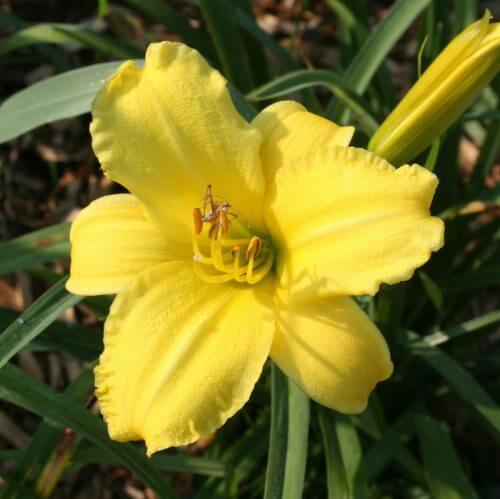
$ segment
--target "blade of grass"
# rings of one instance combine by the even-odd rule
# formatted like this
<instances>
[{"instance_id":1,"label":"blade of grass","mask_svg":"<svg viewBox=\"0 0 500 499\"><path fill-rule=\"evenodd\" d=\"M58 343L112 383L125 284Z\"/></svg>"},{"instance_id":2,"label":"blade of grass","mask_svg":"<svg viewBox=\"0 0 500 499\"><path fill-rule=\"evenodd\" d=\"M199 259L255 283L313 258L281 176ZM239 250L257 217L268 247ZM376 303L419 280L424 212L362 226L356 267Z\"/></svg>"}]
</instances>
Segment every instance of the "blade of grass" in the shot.
<instances>
[{"instance_id":1,"label":"blade of grass","mask_svg":"<svg viewBox=\"0 0 500 499\"><path fill-rule=\"evenodd\" d=\"M57 71L66 71L72 68L67 58L67 57L54 47L40 44L34 47L34 50L38 52L52 64ZM0 10L0 26L12 29L22 29L28 26L28 24L10 12L4 10Z\"/></svg>"},{"instance_id":2,"label":"blade of grass","mask_svg":"<svg viewBox=\"0 0 500 499\"><path fill-rule=\"evenodd\" d=\"M377 402L377 398L373 393L369 400L369 404L364 413L352 417L353 423L367 435L377 443L380 442L393 426L397 426L397 422L390 426L386 421L382 407ZM422 469L413 455L403 444L398 446L394 455L394 464L397 469L415 483L424 484L424 478ZM409 410L408 414L412 414L414 410ZM363 474L360 474L360 478L363 479Z\"/></svg>"},{"instance_id":3,"label":"blade of grass","mask_svg":"<svg viewBox=\"0 0 500 499\"><path fill-rule=\"evenodd\" d=\"M234 20L240 27L257 41L261 45L270 51L275 57L284 70L292 71L293 70L298 69L298 64L289 52L278 43L266 32L260 28L253 18L240 8L236 8L234 11Z\"/></svg>"},{"instance_id":4,"label":"blade of grass","mask_svg":"<svg viewBox=\"0 0 500 499\"><path fill-rule=\"evenodd\" d=\"M387 16L377 26L370 34L346 71L345 78L353 92L362 95L382 63L397 41L421 12L428 6L431 0L399 0L391 9ZM344 102L340 101L333 106L329 106L328 116L336 122L344 123L347 116Z\"/></svg>"},{"instance_id":5,"label":"blade of grass","mask_svg":"<svg viewBox=\"0 0 500 499\"><path fill-rule=\"evenodd\" d=\"M424 167L430 171L434 171L439 154L440 149L441 145L441 141L439 137L437 138L436 138L432 144L425 162Z\"/></svg>"},{"instance_id":6,"label":"blade of grass","mask_svg":"<svg viewBox=\"0 0 500 499\"><path fill-rule=\"evenodd\" d=\"M169 6L167 2L160 0L122 0L127 4L135 9L150 20L162 23L168 31L177 35L187 44L197 50L208 59L217 65L217 57L212 43L209 37L200 30L192 27L189 21L183 14L173 7Z\"/></svg>"},{"instance_id":7,"label":"blade of grass","mask_svg":"<svg viewBox=\"0 0 500 499\"><path fill-rule=\"evenodd\" d=\"M84 298L81 296L73 295L65 291L66 277L53 286L40 297L7 328L0 336L0 369L16 354L47 327L67 309L75 305Z\"/></svg>"},{"instance_id":8,"label":"blade of grass","mask_svg":"<svg viewBox=\"0 0 500 499\"><path fill-rule=\"evenodd\" d=\"M291 381L288 379L288 425L289 429L287 437L287 449L282 499L301 499L303 495L304 481L306 469L310 412L310 404L308 396Z\"/></svg>"},{"instance_id":9,"label":"blade of grass","mask_svg":"<svg viewBox=\"0 0 500 499\"><path fill-rule=\"evenodd\" d=\"M444 302L443 295L439 286L428 274L423 271L419 271L418 276L421 282L424 289L425 293L438 312L442 311Z\"/></svg>"},{"instance_id":10,"label":"blade of grass","mask_svg":"<svg viewBox=\"0 0 500 499\"><path fill-rule=\"evenodd\" d=\"M236 489L240 483L248 482L250 473L258 467L262 458L265 456L268 446L268 430L269 422L268 418L261 418L230 447L222 453L221 460L225 463L229 463L231 467L230 480ZM227 483L221 483L210 478L198 489L195 499L202 499L209 498L214 499L227 497Z\"/></svg>"},{"instance_id":11,"label":"blade of grass","mask_svg":"<svg viewBox=\"0 0 500 499\"><path fill-rule=\"evenodd\" d=\"M219 0L215 2L212 0L201 0L199 1L203 16L207 24L210 33L224 73L228 80L235 85L238 90L245 92L253 87L252 77L248 57L241 40L234 19L233 6L230 0Z\"/></svg>"},{"instance_id":12,"label":"blade of grass","mask_svg":"<svg viewBox=\"0 0 500 499\"><path fill-rule=\"evenodd\" d=\"M348 84L343 78L332 71L326 70L298 70L287 74L272 81L248 93L246 97L251 101L258 101L271 99L292 93L301 90L317 86L325 87L338 97L354 114L356 119L365 132L370 135L377 129L378 123L369 110L367 104L359 97L351 92Z\"/></svg>"},{"instance_id":13,"label":"blade of grass","mask_svg":"<svg viewBox=\"0 0 500 499\"><path fill-rule=\"evenodd\" d=\"M23 133L43 124L80 115L90 111L92 102L98 90L109 76L115 72L122 62L113 62L94 65L67 72L57 76L49 78L9 97L0 107L0 143L14 138ZM246 119L250 120L256 113L255 108L248 103L241 94L229 85L229 90L237 108ZM140 60L133 61L140 67L144 61Z\"/></svg>"},{"instance_id":14,"label":"blade of grass","mask_svg":"<svg viewBox=\"0 0 500 499\"><path fill-rule=\"evenodd\" d=\"M230 467L224 462L219 460L180 454L175 455L161 454L156 454L150 458L149 462L159 470L184 473L190 473L214 477L225 477L228 473ZM72 464L71 471L78 467L90 464L113 465L120 465L123 463L114 459L110 454L105 454L98 448L87 441L83 441L79 446L72 458Z\"/></svg>"},{"instance_id":15,"label":"blade of grass","mask_svg":"<svg viewBox=\"0 0 500 499\"><path fill-rule=\"evenodd\" d=\"M420 449L423 459L425 474L432 497L436 499L457 499L468 498L473 499L478 497L463 470L449 434L449 430L446 425L425 415L417 417L416 426L420 445Z\"/></svg>"},{"instance_id":16,"label":"blade of grass","mask_svg":"<svg viewBox=\"0 0 500 499\"><path fill-rule=\"evenodd\" d=\"M491 169L494 164L500 149L500 118L498 118L490 124L485 141L481 148L479 157L476 162L468 188L468 192L471 197L478 194L484 187L486 179L490 173Z\"/></svg>"},{"instance_id":17,"label":"blade of grass","mask_svg":"<svg viewBox=\"0 0 500 499\"><path fill-rule=\"evenodd\" d=\"M265 45L260 43L248 30L241 30L240 34L245 52L247 55L252 76L252 80L255 85L259 85L269 80L270 77L266 54L264 49ZM260 30L254 19L252 0L233 0L234 6L233 14L235 24L240 25L236 18L238 13L246 18L248 24Z\"/></svg>"},{"instance_id":18,"label":"blade of grass","mask_svg":"<svg viewBox=\"0 0 500 499\"><path fill-rule=\"evenodd\" d=\"M495 402L477 381L456 361L452 357L436 347L430 345L416 334L407 330L402 331L403 346L412 354L426 363L446 380L450 386L466 400L482 418L487 424L485 426L496 439L500 439L500 409Z\"/></svg>"},{"instance_id":19,"label":"blade of grass","mask_svg":"<svg viewBox=\"0 0 500 499\"><path fill-rule=\"evenodd\" d=\"M92 31L82 26L62 23L40 23L35 25L20 29L11 35L0 40L0 55L4 55L14 50L34 45L41 44L75 45L81 47L94 49L113 56L120 59L139 57L142 53L142 49L127 43L118 41L114 39Z\"/></svg>"},{"instance_id":20,"label":"blade of grass","mask_svg":"<svg viewBox=\"0 0 500 499\"><path fill-rule=\"evenodd\" d=\"M114 73L122 62L112 62L93 65L71 71L46 79L23 90L6 99L0 107L0 143L11 139L42 124L79 115L90 111L90 105L100 87L110 75ZM142 64L143 60L139 60L135 63Z\"/></svg>"},{"instance_id":21,"label":"blade of grass","mask_svg":"<svg viewBox=\"0 0 500 499\"><path fill-rule=\"evenodd\" d=\"M38 336L29 343L26 348L33 351L56 350L62 350L72 354L81 360L90 361L96 359L101 352L103 347L103 337L101 329L84 327L78 324L71 324L60 321L55 321ZM20 316L18 311L0 307L0 331L4 330Z\"/></svg>"},{"instance_id":22,"label":"blade of grass","mask_svg":"<svg viewBox=\"0 0 500 499\"><path fill-rule=\"evenodd\" d=\"M452 276L442 281L441 286L445 293L455 293L483 288L489 286L497 286L500 281L500 265L496 264L493 264L485 267L458 275Z\"/></svg>"},{"instance_id":23,"label":"blade of grass","mask_svg":"<svg viewBox=\"0 0 500 499\"><path fill-rule=\"evenodd\" d=\"M453 34L457 34L464 29L470 24L476 20L479 13L479 9L477 0L454 0L455 8L454 14L451 18L453 23Z\"/></svg>"},{"instance_id":24,"label":"blade of grass","mask_svg":"<svg viewBox=\"0 0 500 499\"><path fill-rule=\"evenodd\" d=\"M283 496L286 460L288 429L288 382L286 377L275 364L272 364L271 381L271 424L267 467L264 494L264 499L281 499Z\"/></svg>"},{"instance_id":25,"label":"blade of grass","mask_svg":"<svg viewBox=\"0 0 500 499\"><path fill-rule=\"evenodd\" d=\"M63 223L32 232L1 244L0 245L0 275L9 272L21 270L30 267L60 259L65 259L69 257L70 248L69 237L70 223Z\"/></svg>"},{"instance_id":26,"label":"blade of grass","mask_svg":"<svg viewBox=\"0 0 500 499\"><path fill-rule=\"evenodd\" d=\"M145 484L152 488L161 498L175 498L176 495L160 473L153 467L145 456L131 444L118 443L109 439L104 422L94 415L46 385L29 376L13 365L7 364L0 372L0 398L36 414L63 427L69 427L89 440L104 451L114 456L121 462Z\"/></svg>"},{"instance_id":27,"label":"blade of grass","mask_svg":"<svg viewBox=\"0 0 500 499\"><path fill-rule=\"evenodd\" d=\"M29 482L35 482L43 467L49 460L63 435L64 429L46 421L42 421L35 432L30 442L24 451L20 460L17 466L11 475L14 480L4 489L0 495L0 499L22 499L24 496L24 486ZM92 372L88 369L86 370L72 382L64 392L64 396L82 404L92 389L94 380Z\"/></svg>"},{"instance_id":28,"label":"blade of grass","mask_svg":"<svg viewBox=\"0 0 500 499\"><path fill-rule=\"evenodd\" d=\"M348 498L350 494L347 475L342 458L340 447L337 435L334 417L331 411L321 406L317 406L320 427L323 439L323 444L326 460L326 475L328 495L328 499L333 499Z\"/></svg>"},{"instance_id":29,"label":"blade of grass","mask_svg":"<svg viewBox=\"0 0 500 499\"><path fill-rule=\"evenodd\" d=\"M442 331L438 331L423 338L430 346L437 346L452 340L466 336L472 335L478 331L488 327L492 327L500 323L500 311L495 311L470 320L456 326L453 326Z\"/></svg>"},{"instance_id":30,"label":"blade of grass","mask_svg":"<svg viewBox=\"0 0 500 499\"><path fill-rule=\"evenodd\" d=\"M370 33L369 26L369 17L363 5L356 4L351 1L339 0L326 0L326 2L335 13L342 27L353 34L354 41L352 49L356 51L360 49ZM383 61L380 68L375 75L375 83L380 93L381 101L390 109L394 107L396 103L396 94L391 74Z\"/></svg>"},{"instance_id":31,"label":"blade of grass","mask_svg":"<svg viewBox=\"0 0 500 499\"><path fill-rule=\"evenodd\" d=\"M357 473L361 462L362 452L361 445L355 428L349 416L335 412L332 412L340 453L347 480L347 484L349 491L351 497L361 498L365 496L364 484L359 481L357 477Z\"/></svg>"},{"instance_id":32,"label":"blade of grass","mask_svg":"<svg viewBox=\"0 0 500 499\"><path fill-rule=\"evenodd\" d=\"M402 439L404 435L409 436L413 431L413 414L407 412L383 434L381 438L363 455L357 471L357 480L367 484L376 479L379 474L382 473L403 446Z\"/></svg>"}]
</instances>

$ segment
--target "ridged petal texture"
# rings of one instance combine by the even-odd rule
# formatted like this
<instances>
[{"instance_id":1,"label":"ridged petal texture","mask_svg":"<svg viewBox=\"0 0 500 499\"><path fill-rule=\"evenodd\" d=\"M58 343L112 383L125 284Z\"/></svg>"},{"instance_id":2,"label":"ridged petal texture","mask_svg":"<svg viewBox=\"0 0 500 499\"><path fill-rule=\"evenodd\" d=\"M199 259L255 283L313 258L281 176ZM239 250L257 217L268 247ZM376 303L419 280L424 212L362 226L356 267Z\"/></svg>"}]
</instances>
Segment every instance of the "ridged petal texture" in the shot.
<instances>
[{"instance_id":1,"label":"ridged petal texture","mask_svg":"<svg viewBox=\"0 0 500 499\"><path fill-rule=\"evenodd\" d=\"M98 400L112 439L122 441L144 439L149 454L168 447L189 444L203 434L210 433L219 427L247 401L268 356L274 332L274 317L272 309L272 290L269 279L255 287L243 287L207 284L196 277L189 263L169 262L149 269L130 281L116 297L105 325L105 350L95 371Z\"/></svg>"},{"instance_id":2,"label":"ridged petal texture","mask_svg":"<svg viewBox=\"0 0 500 499\"><path fill-rule=\"evenodd\" d=\"M287 164L277 172L276 179L269 192L266 219L279 252L278 272L280 276L280 284L289 299L305 300L330 295L350 295L375 294L382 283L392 284L409 279L415 270L429 259L431 252L442 247L444 230L442 220L430 216L429 207L438 181L434 174L417 165L406 165L396 169L384 160L364 150L350 147L331 147L301 157Z\"/></svg>"},{"instance_id":3,"label":"ridged petal texture","mask_svg":"<svg viewBox=\"0 0 500 499\"><path fill-rule=\"evenodd\" d=\"M352 299L344 297L322 299L302 304L277 303L277 326L271 352L271 357L287 375L313 399L323 405L345 413L359 413L365 410L370 393L378 382L388 378L391 374L393 369L388 348L383 337L372 322Z\"/></svg>"},{"instance_id":4,"label":"ridged petal texture","mask_svg":"<svg viewBox=\"0 0 500 499\"><path fill-rule=\"evenodd\" d=\"M252 123L261 131L263 139L261 150L261 159L267 183L272 183L278 169L283 165L305 154L327 146L348 146L355 131L351 126L342 127L324 118L307 111L305 107L295 101L281 101L267 107L259 113Z\"/></svg>"},{"instance_id":5,"label":"ridged petal texture","mask_svg":"<svg viewBox=\"0 0 500 499\"><path fill-rule=\"evenodd\" d=\"M142 204L131 194L118 194L103 197L94 201L79 213L72 225L70 234L71 246L71 259L70 278L66 286L69 291L76 294L87 295L113 294L118 292L129 279L146 269L160 263L190 256L179 254L180 246L169 244L154 225L146 218Z\"/></svg>"},{"instance_id":6,"label":"ridged petal texture","mask_svg":"<svg viewBox=\"0 0 500 499\"><path fill-rule=\"evenodd\" d=\"M125 62L100 90L93 104L91 130L93 148L106 175L113 180L123 185L143 203L160 230L170 238L182 242L191 241L193 208L201 204L208 184L212 184L214 192L238 206L240 216L258 230L262 229L262 202L264 182L259 159L260 132L248 124L236 111L226 87L227 81L194 50L182 44L169 42L150 44L147 51L144 69L137 69L132 61Z\"/></svg>"}]
</instances>

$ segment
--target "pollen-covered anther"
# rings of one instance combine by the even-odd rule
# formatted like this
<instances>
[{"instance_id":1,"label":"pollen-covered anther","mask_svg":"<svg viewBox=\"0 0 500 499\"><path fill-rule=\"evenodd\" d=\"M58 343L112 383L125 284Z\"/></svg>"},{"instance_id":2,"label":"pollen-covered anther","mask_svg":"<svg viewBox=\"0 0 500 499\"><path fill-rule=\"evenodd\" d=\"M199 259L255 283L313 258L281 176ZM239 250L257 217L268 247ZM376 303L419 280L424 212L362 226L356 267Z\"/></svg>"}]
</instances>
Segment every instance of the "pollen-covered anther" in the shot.
<instances>
[{"instance_id":1,"label":"pollen-covered anther","mask_svg":"<svg viewBox=\"0 0 500 499\"><path fill-rule=\"evenodd\" d=\"M220 283L233 280L241 283L254 284L262 280L271 270L274 260L274 256L272 248L268 241L257 236L252 236L247 228L235 214L230 211L231 205L225 200L212 195L211 186L209 186L205 196L203 209L195 208L193 212L193 258L195 271L202 280L213 283ZM231 229L231 234L242 234L246 237L236 238L228 237ZM238 227L231 228L235 223Z\"/></svg>"},{"instance_id":2,"label":"pollen-covered anther","mask_svg":"<svg viewBox=\"0 0 500 499\"><path fill-rule=\"evenodd\" d=\"M195 208L193 214L194 231L195 235L200 235L203 229L203 222L201 210L199 208Z\"/></svg>"},{"instance_id":3,"label":"pollen-covered anther","mask_svg":"<svg viewBox=\"0 0 500 499\"><path fill-rule=\"evenodd\" d=\"M262 242L260 238L254 235L251 239L246 252L246 259L249 260L252 258L255 258L259 256L262 245Z\"/></svg>"}]
</instances>

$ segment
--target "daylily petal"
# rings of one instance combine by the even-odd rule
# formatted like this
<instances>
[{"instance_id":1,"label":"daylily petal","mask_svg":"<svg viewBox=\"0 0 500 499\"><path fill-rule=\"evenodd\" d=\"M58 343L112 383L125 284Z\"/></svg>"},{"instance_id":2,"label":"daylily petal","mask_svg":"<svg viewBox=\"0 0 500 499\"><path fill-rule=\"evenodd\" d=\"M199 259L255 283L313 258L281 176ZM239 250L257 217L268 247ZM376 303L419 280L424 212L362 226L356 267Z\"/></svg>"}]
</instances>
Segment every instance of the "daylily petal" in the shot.
<instances>
[{"instance_id":1,"label":"daylily petal","mask_svg":"<svg viewBox=\"0 0 500 499\"><path fill-rule=\"evenodd\" d=\"M375 294L381 283L392 284L409 279L415 270L429 259L431 252L440 249L443 243L444 226L442 220L430 216L429 208L438 180L432 173L417 165L405 165L397 170L384 160L364 150L350 147L333 147L299 158L280 169L269 191L269 198L266 205L266 220L282 256L278 268L281 285L288 288L292 298L305 299L319 296Z\"/></svg>"},{"instance_id":2,"label":"daylily petal","mask_svg":"<svg viewBox=\"0 0 500 499\"><path fill-rule=\"evenodd\" d=\"M354 127L348 126L340 126L324 118L309 112L305 107L294 101L281 101L267 107L256 116L252 123L262 132L263 142L261 148L261 159L266 178L272 179L279 167L305 154L327 146L348 146L355 131Z\"/></svg>"},{"instance_id":3,"label":"daylily petal","mask_svg":"<svg viewBox=\"0 0 500 499\"><path fill-rule=\"evenodd\" d=\"M388 348L382 335L366 315L352 299L345 297L335 297L318 300L304 304L285 304L277 305L277 328L271 351L271 357L286 374L314 400L330 408L346 413L360 413L366 408L368 397L378 382L388 378L392 373L393 368Z\"/></svg>"},{"instance_id":4,"label":"daylily petal","mask_svg":"<svg viewBox=\"0 0 500 499\"><path fill-rule=\"evenodd\" d=\"M191 241L193 208L200 205L208 184L212 184L214 192L237 205L238 212L251 225L260 229L262 225L262 201L264 182L259 160L260 132L244 121L235 108L226 87L226 80L205 61L197 51L178 43L164 42L149 45L144 69L137 69L132 61L126 61L101 89L92 106L93 120L91 126L93 148L107 176L126 187L142 202L161 231L181 242Z\"/></svg>"},{"instance_id":5,"label":"daylily petal","mask_svg":"<svg viewBox=\"0 0 500 499\"><path fill-rule=\"evenodd\" d=\"M71 246L71 263L70 278L66 285L67 289L74 294L89 295L110 294L117 293L129 279L148 268L167 261L183 258L190 259L190 253L187 248L184 254L180 253L181 245L173 245L161 235L156 227L146 217L141 203L131 194L116 194L102 197L94 201L79 213L72 225L70 234Z\"/></svg>"},{"instance_id":6,"label":"daylily petal","mask_svg":"<svg viewBox=\"0 0 500 499\"><path fill-rule=\"evenodd\" d=\"M112 439L121 441L145 439L149 454L171 446L185 445L216 429L244 405L257 381L269 352L274 332L274 314L269 305L272 301L270 281L252 287L207 284L196 277L190 264L178 262L170 262L148 269L130 282L116 297L105 325L105 350L95 371L98 399Z\"/></svg>"}]
</instances>

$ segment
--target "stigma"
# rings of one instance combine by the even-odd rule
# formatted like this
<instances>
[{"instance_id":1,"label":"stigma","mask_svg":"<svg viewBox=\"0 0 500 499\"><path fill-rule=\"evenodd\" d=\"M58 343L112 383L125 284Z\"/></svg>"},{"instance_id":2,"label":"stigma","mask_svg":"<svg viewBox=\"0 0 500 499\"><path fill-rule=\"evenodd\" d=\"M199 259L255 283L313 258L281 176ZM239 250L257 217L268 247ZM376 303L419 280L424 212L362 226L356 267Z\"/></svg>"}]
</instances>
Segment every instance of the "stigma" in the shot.
<instances>
[{"instance_id":1,"label":"stigma","mask_svg":"<svg viewBox=\"0 0 500 499\"><path fill-rule=\"evenodd\" d=\"M270 243L264 238L252 234L247 226L239 219L237 214L233 213L231 204L226 200L218 196L213 196L210 184L206 191L202 207L195 208L193 212L193 253L194 269L199 278L207 282L218 283L233 281L240 283L255 284L261 281L270 271L274 262L274 254Z\"/></svg>"}]
</instances>

